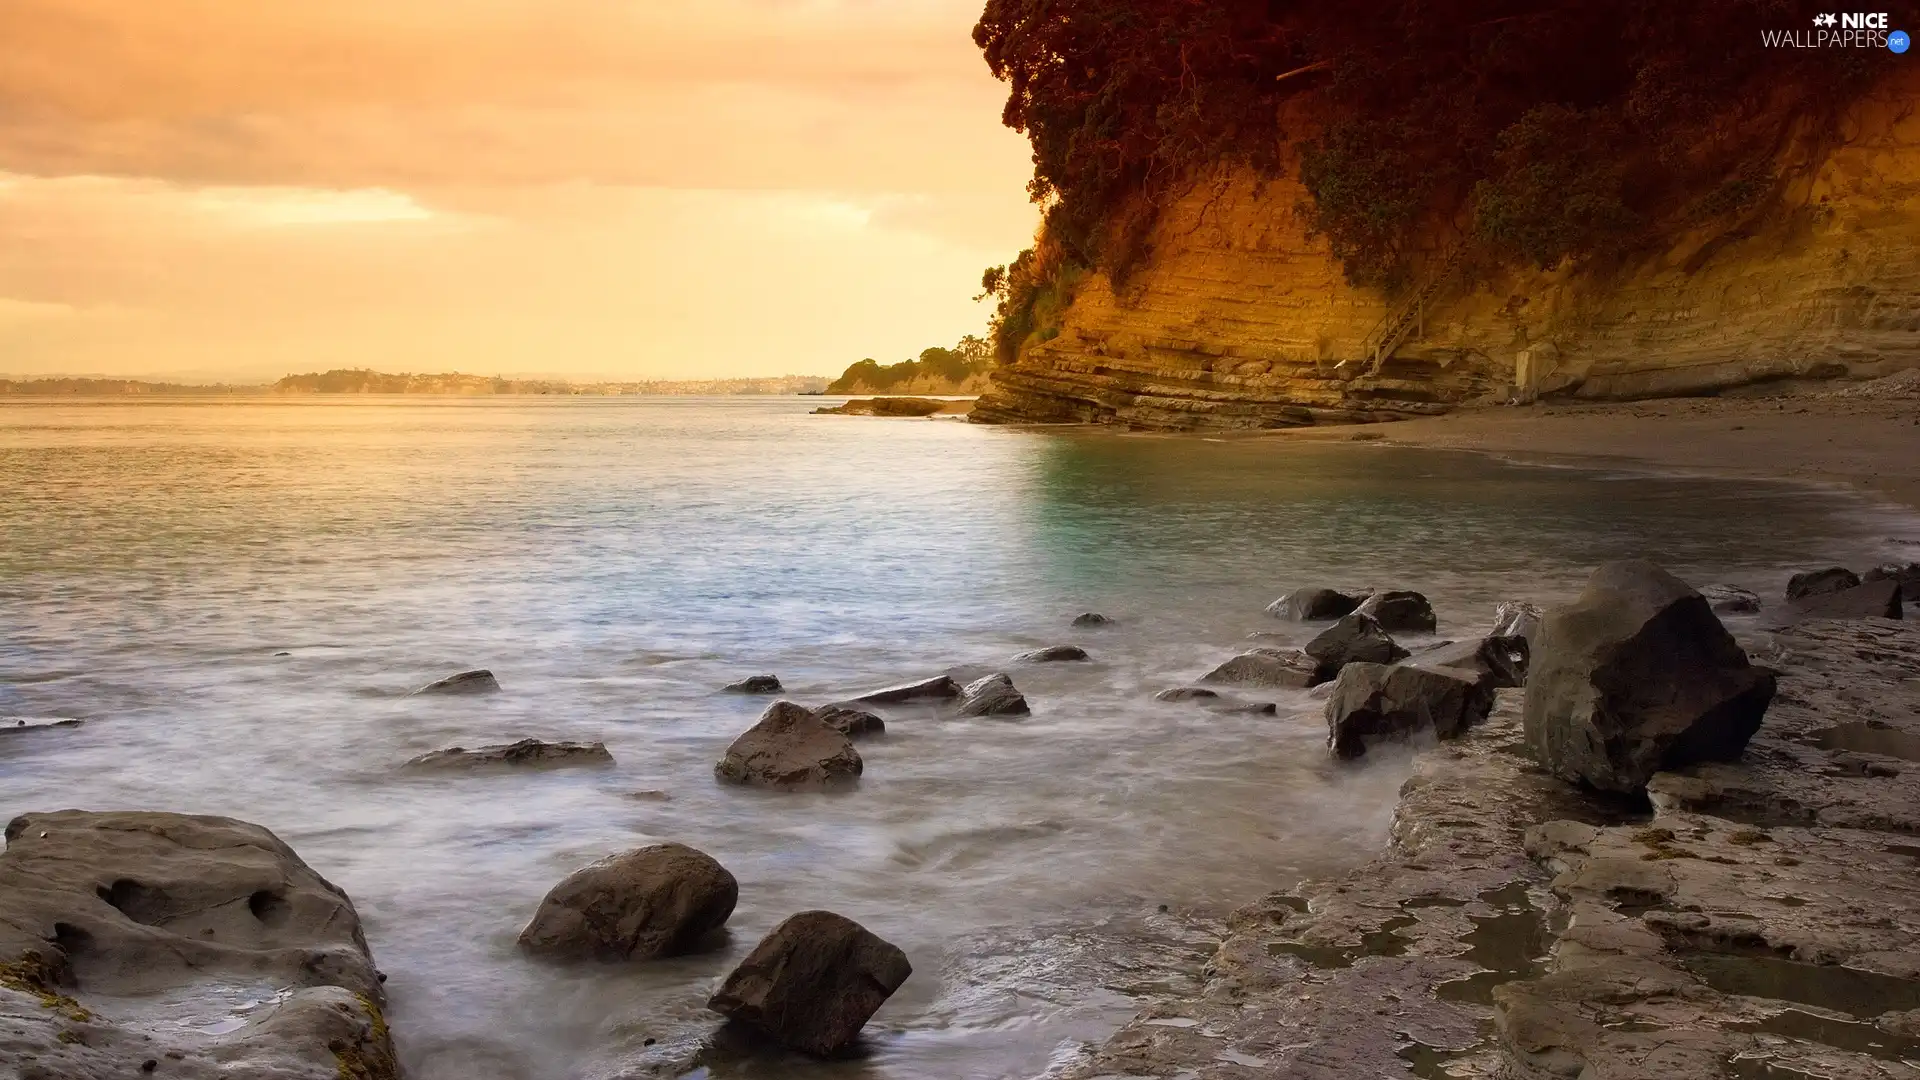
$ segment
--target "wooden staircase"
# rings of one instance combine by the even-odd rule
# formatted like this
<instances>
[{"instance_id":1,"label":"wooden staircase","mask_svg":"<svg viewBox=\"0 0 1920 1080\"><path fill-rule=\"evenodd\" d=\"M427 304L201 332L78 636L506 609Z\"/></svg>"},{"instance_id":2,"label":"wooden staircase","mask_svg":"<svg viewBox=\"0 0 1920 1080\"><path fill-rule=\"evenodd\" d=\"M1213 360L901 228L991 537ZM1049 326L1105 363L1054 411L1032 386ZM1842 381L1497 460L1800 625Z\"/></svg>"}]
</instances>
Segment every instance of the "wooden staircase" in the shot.
<instances>
[{"instance_id":1,"label":"wooden staircase","mask_svg":"<svg viewBox=\"0 0 1920 1080\"><path fill-rule=\"evenodd\" d=\"M1390 357L1411 336L1423 334L1425 311L1459 268L1464 258L1465 245L1456 245L1444 258L1422 285L1396 305L1363 341L1363 353L1367 365L1361 377L1371 377L1377 375Z\"/></svg>"}]
</instances>

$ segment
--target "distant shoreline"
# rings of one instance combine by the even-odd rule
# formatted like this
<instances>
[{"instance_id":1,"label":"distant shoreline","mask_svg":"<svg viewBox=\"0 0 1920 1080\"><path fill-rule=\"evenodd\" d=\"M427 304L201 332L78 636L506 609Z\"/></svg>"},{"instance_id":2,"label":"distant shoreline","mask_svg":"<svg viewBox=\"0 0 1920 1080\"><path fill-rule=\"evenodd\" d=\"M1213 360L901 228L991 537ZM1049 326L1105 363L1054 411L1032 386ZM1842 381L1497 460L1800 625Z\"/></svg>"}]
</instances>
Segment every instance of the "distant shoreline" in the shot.
<instances>
[{"instance_id":1,"label":"distant shoreline","mask_svg":"<svg viewBox=\"0 0 1920 1080\"><path fill-rule=\"evenodd\" d=\"M0 378L0 397L71 398L193 398L337 396L431 396L456 397L525 396L777 396L818 395L826 390L828 377L796 375L710 379L578 383L561 380L532 380L450 373L432 374L389 374L363 369L338 369L326 372L290 375L270 383L196 384L88 377Z\"/></svg>"}]
</instances>

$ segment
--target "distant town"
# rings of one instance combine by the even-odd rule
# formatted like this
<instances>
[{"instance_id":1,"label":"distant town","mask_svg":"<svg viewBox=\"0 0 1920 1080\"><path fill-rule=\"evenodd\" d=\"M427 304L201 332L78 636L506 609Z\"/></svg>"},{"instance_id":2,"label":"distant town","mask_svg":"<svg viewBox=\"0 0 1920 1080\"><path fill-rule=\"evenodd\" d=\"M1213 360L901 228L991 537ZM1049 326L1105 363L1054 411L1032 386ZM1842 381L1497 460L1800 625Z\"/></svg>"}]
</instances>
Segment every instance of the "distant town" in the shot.
<instances>
[{"instance_id":1,"label":"distant town","mask_svg":"<svg viewBox=\"0 0 1920 1080\"><path fill-rule=\"evenodd\" d=\"M269 384L186 384L122 379L59 377L28 379L0 379L0 395L31 396L173 396L184 397L334 394L386 395L415 394L459 396L530 395L613 396L628 395L704 396L709 395L790 395L823 393L830 382L828 377L793 375L757 378L615 382L580 382L513 379L455 373L429 374L390 374L364 369L336 369L327 372L289 375Z\"/></svg>"}]
</instances>

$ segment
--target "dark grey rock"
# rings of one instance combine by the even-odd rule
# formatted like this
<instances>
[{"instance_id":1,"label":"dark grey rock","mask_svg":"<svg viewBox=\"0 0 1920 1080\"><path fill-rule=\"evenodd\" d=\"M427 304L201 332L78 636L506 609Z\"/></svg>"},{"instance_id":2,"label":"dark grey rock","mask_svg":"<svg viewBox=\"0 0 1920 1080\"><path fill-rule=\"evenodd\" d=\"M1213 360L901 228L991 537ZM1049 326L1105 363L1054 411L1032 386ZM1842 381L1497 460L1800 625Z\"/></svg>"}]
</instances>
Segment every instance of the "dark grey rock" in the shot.
<instances>
[{"instance_id":1,"label":"dark grey rock","mask_svg":"<svg viewBox=\"0 0 1920 1080\"><path fill-rule=\"evenodd\" d=\"M476 669L455 674L432 682L412 692L410 696L429 695L463 695L493 693L501 689L497 680L490 670Z\"/></svg>"},{"instance_id":2,"label":"dark grey rock","mask_svg":"<svg viewBox=\"0 0 1920 1080\"><path fill-rule=\"evenodd\" d=\"M1071 645L1059 645L1022 653L1013 658L1016 662L1027 663L1078 662L1091 660L1088 653L1080 647Z\"/></svg>"},{"instance_id":3,"label":"dark grey rock","mask_svg":"<svg viewBox=\"0 0 1920 1080\"><path fill-rule=\"evenodd\" d=\"M1030 713L1028 703L1015 687L1007 674L993 674L974 681L964 688L960 699L959 712L961 716L1024 716Z\"/></svg>"},{"instance_id":4,"label":"dark grey rock","mask_svg":"<svg viewBox=\"0 0 1920 1080\"><path fill-rule=\"evenodd\" d=\"M1486 718L1493 705L1493 687L1481 687L1470 673L1452 668L1426 668L1358 662L1342 668L1324 710L1328 725L1328 745L1338 757L1351 758L1364 754L1369 747L1383 741L1401 741L1429 731L1442 740L1453 738Z\"/></svg>"},{"instance_id":5,"label":"dark grey rock","mask_svg":"<svg viewBox=\"0 0 1920 1080\"><path fill-rule=\"evenodd\" d=\"M850 1047L867 1021L912 973L905 953L848 918L827 911L808 911L791 916L774 928L730 974L708 1003L709 1009L760 1031L787 1047L818 1056L836 1055Z\"/></svg>"},{"instance_id":6,"label":"dark grey rock","mask_svg":"<svg viewBox=\"0 0 1920 1080\"><path fill-rule=\"evenodd\" d=\"M1319 681L1320 664L1299 650L1254 649L1231 658L1200 678L1203 683L1279 688L1304 688Z\"/></svg>"},{"instance_id":7,"label":"dark grey rock","mask_svg":"<svg viewBox=\"0 0 1920 1080\"><path fill-rule=\"evenodd\" d=\"M1222 700L1212 702L1203 702L1202 704L1206 711L1224 715L1259 715L1270 716L1277 715L1278 709L1276 703L1264 702L1247 702Z\"/></svg>"},{"instance_id":8,"label":"dark grey rock","mask_svg":"<svg viewBox=\"0 0 1920 1080\"><path fill-rule=\"evenodd\" d=\"M756 695L779 694L784 689L779 679L772 675L754 675L722 687L722 692Z\"/></svg>"},{"instance_id":9,"label":"dark grey rock","mask_svg":"<svg viewBox=\"0 0 1920 1080\"><path fill-rule=\"evenodd\" d=\"M1557 775L1606 790L1638 792L1655 772L1699 762L1736 759L1759 726L1776 687L1773 673L1753 666L1698 593L1649 561L1630 561L1605 564L1594 572L1585 591L1572 604L1552 611L1534 647L1525 696L1524 730L1538 760Z\"/></svg>"},{"instance_id":10,"label":"dark grey rock","mask_svg":"<svg viewBox=\"0 0 1920 1080\"><path fill-rule=\"evenodd\" d=\"M1794 613L1805 618L1834 618L1843 619L1876 618L1903 619L1902 584L1897 580L1885 578L1841 591L1813 594L1793 604Z\"/></svg>"},{"instance_id":11,"label":"dark grey rock","mask_svg":"<svg viewBox=\"0 0 1920 1080\"><path fill-rule=\"evenodd\" d=\"M1374 592L1355 609L1358 613L1371 617L1387 632L1433 633L1437 626L1437 619L1428 599L1421 593L1403 590Z\"/></svg>"},{"instance_id":12,"label":"dark grey rock","mask_svg":"<svg viewBox=\"0 0 1920 1080\"><path fill-rule=\"evenodd\" d=\"M827 726L851 738L885 733L885 723L881 717L871 712L844 704L831 704L814 710L814 717Z\"/></svg>"},{"instance_id":13,"label":"dark grey rock","mask_svg":"<svg viewBox=\"0 0 1920 1080\"><path fill-rule=\"evenodd\" d=\"M1710 609L1717 614L1748 614L1760 612L1762 605L1760 597L1749 591L1735 586L1723 584L1711 584L1700 588L1699 592L1708 602Z\"/></svg>"},{"instance_id":14,"label":"dark grey rock","mask_svg":"<svg viewBox=\"0 0 1920 1080\"><path fill-rule=\"evenodd\" d=\"M1448 643L1419 652L1406 661L1405 666L1462 673L1490 696L1494 689L1521 687L1525 684L1531 649L1526 638L1518 636L1491 636L1484 638Z\"/></svg>"},{"instance_id":15,"label":"dark grey rock","mask_svg":"<svg viewBox=\"0 0 1920 1080\"><path fill-rule=\"evenodd\" d=\"M923 701L949 700L961 696L961 686L947 674L925 680L893 686L863 694L849 700L855 704L902 704Z\"/></svg>"},{"instance_id":16,"label":"dark grey rock","mask_svg":"<svg viewBox=\"0 0 1920 1080\"><path fill-rule=\"evenodd\" d=\"M1180 703L1201 700L1215 700L1221 696L1217 691L1200 687L1175 687L1158 692L1155 696L1156 701L1172 703Z\"/></svg>"},{"instance_id":17,"label":"dark grey rock","mask_svg":"<svg viewBox=\"0 0 1920 1080\"><path fill-rule=\"evenodd\" d=\"M738 889L734 876L710 856L686 845L669 843L645 847L603 859L569 875L549 892L518 940L520 947L536 955L557 960L645 960L697 951L712 932L725 924L737 903Z\"/></svg>"},{"instance_id":18,"label":"dark grey rock","mask_svg":"<svg viewBox=\"0 0 1920 1080\"><path fill-rule=\"evenodd\" d=\"M1367 614L1356 612L1341 619L1306 645L1304 651L1317 665L1314 683L1331 681L1346 664L1358 662L1391 664L1407 657L1410 652L1396 644L1378 622Z\"/></svg>"},{"instance_id":19,"label":"dark grey rock","mask_svg":"<svg viewBox=\"0 0 1920 1080\"><path fill-rule=\"evenodd\" d=\"M1538 632L1544 617L1542 610L1535 604L1524 601L1504 601L1497 606L1491 632L1492 636L1506 636L1530 639Z\"/></svg>"},{"instance_id":20,"label":"dark grey rock","mask_svg":"<svg viewBox=\"0 0 1920 1080\"><path fill-rule=\"evenodd\" d=\"M767 708L757 724L733 741L715 767L715 778L723 783L787 790L844 787L857 781L864 763L847 736L819 721L810 710L788 701L776 701Z\"/></svg>"},{"instance_id":21,"label":"dark grey rock","mask_svg":"<svg viewBox=\"0 0 1920 1080\"><path fill-rule=\"evenodd\" d=\"M1789 601L1800 600L1812 596L1844 591L1862 584L1858 575L1846 568L1834 567L1821 570L1797 573L1790 578L1786 591L1786 597Z\"/></svg>"},{"instance_id":22,"label":"dark grey rock","mask_svg":"<svg viewBox=\"0 0 1920 1080\"><path fill-rule=\"evenodd\" d=\"M1894 580L1901 583L1903 601L1910 603L1920 602L1920 562L1882 564L1871 569L1862 576L1862 583L1870 583L1881 580Z\"/></svg>"},{"instance_id":23,"label":"dark grey rock","mask_svg":"<svg viewBox=\"0 0 1920 1080\"><path fill-rule=\"evenodd\" d=\"M1108 626L1114 621L1101 613L1088 612L1075 617L1072 621L1071 625L1076 628L1094 628Z\"/></svg>"},{"instance_id":24,"label":"dark grey rock","mask_svg":"<svg viewBox=\"0 0 1920 1080\"><path fill-rule=\"evenodd\" d=\"M1317 621L1337 619L1351 613L1360 603L1360 598L1329 588L1318 587L1298 589L1286 594L1267 607L1267 613L1275 617L1292 621Z\"/></svg>"},{"instance_id":25,"label":"dark grey rock","mask_svg":"<svg viewBox=\"0 0 1920 1080\"><path fill-rule=\"evenodd\" d=\"M507 744L488 745L472 749L457 746L425 754L405 762L405 768L420 771L473 771L516 768L535 769L579 767L602 767L614 764L614 759L603 743L549 742L530 738Z\"/></svg>"}]
</instances>

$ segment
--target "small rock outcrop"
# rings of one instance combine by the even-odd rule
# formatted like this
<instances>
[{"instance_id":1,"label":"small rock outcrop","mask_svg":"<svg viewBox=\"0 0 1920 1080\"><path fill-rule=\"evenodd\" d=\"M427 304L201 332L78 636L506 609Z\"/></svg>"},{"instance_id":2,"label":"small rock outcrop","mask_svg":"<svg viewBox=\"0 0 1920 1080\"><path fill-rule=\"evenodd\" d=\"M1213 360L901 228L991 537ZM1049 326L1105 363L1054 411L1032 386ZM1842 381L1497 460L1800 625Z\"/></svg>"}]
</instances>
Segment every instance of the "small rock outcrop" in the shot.
<instances>
[{"instance_id":1,"label":"small rock outcrop","mask_svg":"<svg viewBox=\"0 0 1920 1080\"><path fill-rule=\"evenodd\" d=\"M1330 588L1318 587L1293 590L1267 606L1268 615L1292 621L1318 621L1338 619L1354 611L1360 603L1360 598Z\"/></svg>"},{"instance_id":2,"label":"small rock outcrop","mask_svg":"<svg viewBox=\"0 0 1920 1080\"><path fill-rule=\"evenodd\" d=\"M1530 645L1524 636L1497 636L1447 643L1421 652L1408 659L1405 666L1458 673L1468 677L1491 701L1492 691L1504 688L1517 688L1525 685L1530 658Z\"/></svg>"},{"instance_id":3,"label":"small rock outcrop","mask_svg":"<svg viewBox=\"0 0 1920 1080\"><path fill-rule=\"evenodd\" d=\"M569 875L549 892L518 940L520 947L535 955L555 960L648 960L697 950L708 936L724 924L736 906L739 890L734 876L709 855L683 844L666 842L602 859Z\"/></svg>"},{"instance_id":4,"label":"small rock outcrop","mask_svg":"<svg viewBox=\"0 0 1920 1080\"><path fill-rule=\"evenodd\" d=\"M1468 672L1446 667L1428 668L1360 662L1342 667L1324 711L1328 726L1328 745L1338 757L1351 758L1364 754L1369 747L1383 741L1402 741L1429 730L1439 739L1451 739L1486 718L1494 703L1491 688L1482 689Z\"/></svg>"},{"instance_id":5,"label":"small rock outcrop","mask_svg":"<svg viewBox=\"0 0 1920 1080\"><path fill-rule=\"evenodd\" d=\"M1845 591L1861 584L1861 578L1849 569L1838 567L1833 567L1820 570L1803 572L1792 575L1786 589L1786 599L1790 601L1802 600L1812 596Z\"/></svg>"},{"instance_id":6,"label":"small rock outcrop","mask_svg":"<svg viewBox=\"0 0 1920 1080\"><path fill-rule=\"evenodd\" d=\"M862 759L847 736L821 722L810 710L788 701L776 701L767 708L756 725L733 741L715 767L715 778L724 783L787 790L833 788L853 784L864 769Z\"/></svg>"},{"instance_id":7,"label":"small rock outcrop","mask_svg":"<svg viewBox=\"0 0 1920 1080\"><path fill-rule=\"evenodd\" d=\"M780 680L775 675L763 674L750 676L722 687L722 692L755 695L777 694L783 692L784 688Z\"/></svg>"},{"instance_id":8,"label":"small rock outcrop","mask_svg":"<svg viewBox=\"0 0 1920 1080\"><path fill-rule=\"evenodd\" d=\"M434 681L413 691L410 696L435 695L466 695L498 692L501 688L493 673L485 668L457 673Z\"/></svg>"},{"instance_id":9,"label":"small rock outcrop","mask_svg":"<svg viewBox=\"0 0 1920 1080\"><path fill-rule=\"evenodd\" d=\"M1058 645L1042 649L1025 652L1014 657L1015 662L1026 663L1078 662L1087 661L1091 659L1088 653L1080 647L1071 645Z\"/></svg>"},{"instance_id":10,"label":"small rock outcrop","mask_svg":"<svg viewBox=\"0 0 1920 1080\"><path fill-rule=\"evenodd\" d=\"M1355 610L1374 619L1388 633L1433 633L1437 626L1437 618L1427 598L1419 592L1402 590L1376 592L1365 598Z\"/></svg>"},{"instance_id":11,"label":"small rock outcrop","mask_svg":"<svg viewBox=\"0 0 1920 1080\"><path fill-rule=\"evenodd\" d=\"M1794 612L1801 617L1847 619L1872 618L1903 619L1902 585L1898 580L1884 578L1847 589L1807 596L1793 605Z\"/></svg>"},{"instance_id":12,"label":"small rock outcrop","mask_svg":"<svg viewBox=\"0 0 1920 1080\"><path fill-rule=\"evenodd\" d=\"M1725 584L1711 584L1701 587L1698 591L1707 601L1711 610L1718 614L1748 614L1760 612L1762 605L1760 597L1748 590Z\"/></svg>"},{"instance_id":13,"label":"small rock outcrop","mask_svg":"<svg viewBox=\"0 0 1920 1080\"><path fill-rule=\"evenodd\" d=\"M1637 792L1655 772L1704 761L1735 759L1758 728L1776 689L1773 673L1753 666L1698 592L1650 562L1629 561L1606 564L1595 571L1580 598L1551 612L1533 650L1525 697L1524 730L1538 761L1557 775L1605 790Z\"/></svg>"},{"instance_id":14,"label":"small rock outcrop","mask_svg":"<svg viewBox=\"0 0 1920 1080\"><path fill-rule=\"evenodd\" d=\"M1319 677L1320 663L1299 650L1257 648L1233 657L1201 677L1200 682L1214 684L1297 689L1307 687L1324 680Z\"/></svg>"},{"instance_id":15,"label":"small rock outcrop","mask_svg":"<svg viewBox=\"0 0 1920 1080\"><path fill-rule=\"evenodd\" d=\"M1491 636L1519 637L1531 640L1538 633L1544 618L1542 610L1534 603L1523 601L1505 601L1496 606Z\"/></svg>"},{"instance_id":16,"label":"small rock outcrop","mask_svg":"<svg viewBox=\"0 0 1920 1080\"><path fill-rule=\"evenodd\" d=\"M602 767L614 764L614 758L603 743L549 742L528 738L509 744L490 745L472 749L457 746L421 755L406 762L404 768L417 771L477 771L499 769L543 769L577 767Z\"/></svg>"},{"instance_id":17,"label":"small rock outcrop","mask_svg":"<svg viewBox=\"0 0 1920 1080\"><path fill-rule=\"evenodd\" d=\"M1304 651L1317 665L1315 683L1331 681L1346 664L1357 662L1391 664L1407 657L1410 653L1395 642L1378 622L1369 615L1357 611L1342 618L1333 626L1316 637L1306 645Z\"/></svg>"},{"instance_id":18,"label":"small rock outcrop","mask_svg":"<svg viewBox=\"0 0 1920 1080\"><path fill-rule=\"evenodd\" d=\"M758 1030L785 1046L818 1056L832 1056L849 1048L872 1016L912 973L906 954L852 920L828 911L809 911L793 915L775 927L729 975L707 1005L713 1011Z\"/></svg>"},{"instance_id":19,"label":"small rock outcrop","mask_svg":"<svg viewBox=\"0 0 1920 1080\"><path fill-rule=\"evenodd\" d=\"M845 704L830 704L814 710L814 717L827 726L851 738L882 734L886 731L884 720L874 713Z\"/></svg>"},{"instance_id":20,"label":"small rock outcrop","mask_svg":"<svg viewBox=\"0 0 1920 1080\"><path fill-rule=\"evenodd\" d=\"M1893 580L1901 583L1902 597L1905 602L1912 603L1920 602L1920 562L1882 564L1871 569L1862 575L1862 583L1870 583L1882 580Z\"/></svg>"},{"instance_id":21,"label":"small rock outcrop","mask_svg":"<svg viewBox=\"0 0 1920 1080\"><path fill-rule=\"evenodd\" d=\"M165 1062L162 1077L271 1076L281 1080L398 1080L399 1072L385 1019L381 983L351 901L265 828L232 819L160 813L64 811L21 815L7 825L0 871L0 1058L25 1077L84 1080L153 1075L153 1062ZM286 989L251 1011L237 1028L203 1031L137 1011L94 1006L90 995L204 994L196 986L265 982Z\"/></svg>"},{"instance_id":22,"label":"small rock outcrop","mask_svg":"<svg viewBox=\"0 0 1920 1080\"><path fill-rule=\"evenodd\" d=\"M1076 628L1096 628L1110 625L1114 620L1102 614L1093 612L1087 612L1075 617L1070 625Z\"/></svg>"},{"instance_id":23,"label":"small rock outcrop","mask_svg":"<svg viewBox=\"0 0 1920 1080\"><path fill-rule=\"evenodd\" d=\"M963 716L1025 716L1030 714L1029 705L1007 674L993 674L974 681L965 687L960 698L959 714Z\"/></svg>"},{"instance_id":24,"label":"small rock outcrop","mask_svg":"<svg viewBox=\"0 0 1920 1080\"><path fill-rule=\"evenodd\" d=\"M849 699L853 704L905 704L915 702L949 700L961 696L961 686L947 674L911 683L901 684L866 693Z\"/></svg>"}]
</instances>

